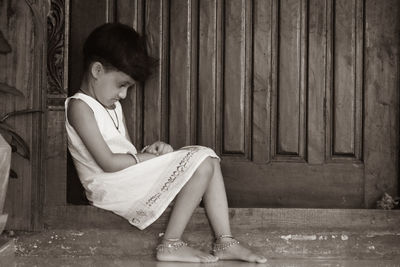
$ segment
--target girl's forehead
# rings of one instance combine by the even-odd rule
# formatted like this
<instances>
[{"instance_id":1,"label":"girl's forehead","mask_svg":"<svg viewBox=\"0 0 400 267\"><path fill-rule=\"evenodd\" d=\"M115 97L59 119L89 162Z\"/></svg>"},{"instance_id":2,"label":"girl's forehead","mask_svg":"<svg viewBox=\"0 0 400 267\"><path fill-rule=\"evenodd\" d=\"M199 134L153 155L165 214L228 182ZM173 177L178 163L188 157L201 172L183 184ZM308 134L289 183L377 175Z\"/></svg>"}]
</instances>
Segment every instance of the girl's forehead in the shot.
<instances>
[{"instance_id":1,"label":"girl's forehead","mask_svg":"<svg viewBox=\"0 0 400 267\"><path fill-rule=\"evenodd\" d=\"M117 81L124 82L128 82L134 84L135 82L135 80L130 77L130 76L125 73L121 71L113 71L112 74Z\"/></svg>"}]
</instances>

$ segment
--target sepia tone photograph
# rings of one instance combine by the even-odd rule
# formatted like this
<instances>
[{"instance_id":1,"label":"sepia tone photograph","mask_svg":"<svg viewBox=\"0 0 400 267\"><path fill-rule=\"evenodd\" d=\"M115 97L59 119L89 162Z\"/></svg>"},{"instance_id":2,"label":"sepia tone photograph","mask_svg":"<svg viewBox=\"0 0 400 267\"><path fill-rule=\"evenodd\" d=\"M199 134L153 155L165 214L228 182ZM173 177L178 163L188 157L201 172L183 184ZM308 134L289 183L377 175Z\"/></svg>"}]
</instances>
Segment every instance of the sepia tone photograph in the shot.
<instances>
[{"instance_id":1,"label":"sepia tone photograph","mask_svg":"<svg viewBox=\"0 0 400 267\"><path fill-rule=\"evenodd\" d=\"M183 267L316 267L367 267L400 266L400 0L0 0L0 267L84 266Z\"/></svg>"}]
</instances>

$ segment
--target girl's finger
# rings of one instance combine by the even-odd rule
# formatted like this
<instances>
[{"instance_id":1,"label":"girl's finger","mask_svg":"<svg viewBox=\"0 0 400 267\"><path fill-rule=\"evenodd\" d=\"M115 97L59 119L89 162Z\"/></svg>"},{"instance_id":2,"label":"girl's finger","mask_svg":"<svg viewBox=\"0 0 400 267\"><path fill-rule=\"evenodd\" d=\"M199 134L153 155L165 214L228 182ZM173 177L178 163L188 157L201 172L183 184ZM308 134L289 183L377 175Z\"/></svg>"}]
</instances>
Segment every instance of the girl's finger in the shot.
<instances>
[{"instance_id":1,"label":"girl's finger","mask_svg":"<svg viewBox=\"0 0 400 267\"><path fill-rule=\"evenodd\" d=\"M160 147L159 153L162 154L168 153L167 152L167 146L164 142Z\"/></svg>"},{"instance_id":2,"label":"girl's finger","mask_svg":"<svg viewBox=\"0 0 400 267\"><path fill-rule=\"evenodd\" d=\"M156 149L154 144L150 146L148 147L150 148L146 149L147 152L152 154L156 154Z\"/></svg>"}]
</instances>

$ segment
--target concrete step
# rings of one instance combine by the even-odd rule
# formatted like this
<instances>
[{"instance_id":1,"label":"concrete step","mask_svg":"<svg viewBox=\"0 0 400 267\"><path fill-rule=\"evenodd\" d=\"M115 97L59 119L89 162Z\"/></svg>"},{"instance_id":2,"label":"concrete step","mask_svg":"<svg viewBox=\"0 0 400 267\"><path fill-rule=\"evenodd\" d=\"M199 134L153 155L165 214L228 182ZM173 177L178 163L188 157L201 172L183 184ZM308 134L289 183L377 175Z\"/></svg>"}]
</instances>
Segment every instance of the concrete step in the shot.
<instances>
[{"instance_id":1,"label":"concrete step","mask_svg":"<svg viewBox=\"0 0 400 267\"><path fill-rule=\"evenodd\" d=\"M271 259L265 264L255 264L236 261L221 261L211 264L189 263L165 262L160 262L153 260L143 260L132 258L114 258L92 257L36 257L15 257L13 261L7 262L5 266L28 267L36 266L41 267L85 267L89 266L98 267L178 267L267 267L265 266L272 267L396 267L400 266L397 261L387 260L335 260L313 259Z\"/></svg>"},{"instance_id":2,"label":"concrete step","mask_svg":"<svg viewBox=\"0 0 400 267\"><path fill-rule=\"evenodd\" d=\"M271 259L324 259L357 260L363 259L400 260L400 234L389 232L360 232L334 231L301 231L291 230L269 231L265 229L252 229L251 231L235 230L235 236L247 246ZM18 232L15 241L17 255L22 256L57 257L73 256L88 257L92 256L125 258L134 257L138 259L150 259L154 257L154 250L161 232L153 229L141 231L136 230L128 231L92 229L82 230L51 230L33 233ZM194 247L207 251L211 250L212 237L209 231L201 230L189 231L184 234L184 239Z\"/></svg>"},{"instance_id":3,"label":"concrete step","mask_svg":"<svg viewBox=\"0 0 400 267\"><path fill-rule=\"evenodd\" d=\"M365 260L394 262L400 266L400 213L396 211L370 210L337 210L315 209L250 209L230 209L230 215L232 230L236 238L254 250L265 255L270 259L279 261L281 259L327 261L356 261ZM87 206L63 210L59 210L46 220L47 229L40 232L17 232L13 239L16 245L16 255L25 257L42 258L61 258L68 257L133 259L137 261L153 261L155 248L162 233L169 215L169 210L154 224L142 231L132 226L126 221L115 215L95 208ZM204 209L198 208L193 215L185 233L183 239L194 247L207 251L211 249L212 237L211 230L206 218Z\"/></svg>"}]
</instances>

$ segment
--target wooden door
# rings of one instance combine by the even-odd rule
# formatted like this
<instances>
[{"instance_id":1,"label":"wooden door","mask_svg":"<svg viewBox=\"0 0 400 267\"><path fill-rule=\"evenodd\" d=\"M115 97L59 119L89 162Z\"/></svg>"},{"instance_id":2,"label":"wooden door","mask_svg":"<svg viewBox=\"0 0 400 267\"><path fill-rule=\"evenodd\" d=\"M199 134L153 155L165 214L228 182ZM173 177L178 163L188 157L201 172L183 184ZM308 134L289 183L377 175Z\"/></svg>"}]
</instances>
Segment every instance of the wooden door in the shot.
<instances>
[{"instance_id":1,"label":"wooden door","mask_svg":"<svg viewBox=\"0 0 400 267\"><path fill-rule=\"evenodd\" d=\"M12 0L8 1L0 1L0 31L9 45L11 51L0 53L0 83L5 86L14 88L22 92L23 96L18 96L0 93L0 118L11 112L29 109L46 110L46 66L45 62L46 34L46 1L40 0L29 1ZM26 158L22 156L20 147L12 154L11 167L17 174L18 178L9 180L7 188L4 213L8 215L6 229L21 230L35 230L42 226L41 217L43 204L44 164L44 159L46 139L46 112L11 116L4 121L14 129L25 141L29 148ZM12 140L7 133L1 132L8 141Z\"/></svg>"},{"instance_id":2,"label":"wooden door","mask_svg":"<svg viewBox=\"0 0 400 267\"><path fill-rule=\"evenodd\" d=\"M80 47L84 34L101 22L118 21L128 24L147 35L150 53L160 59L158 67L153 76L144 84L133 89L123 104L131 136L139 148L158 139L171 143L175 149L192 143L212 147L222 159L222 167L231 207L327 207L331 208L372 207L384 191L396 196L398 183L399 111L399 24L400 2L393 0L323 0L213 0L91 1L75 1L71 4L88 6L90 14L80 8L71 9L71 47ZM71 60L73 65L81 58L76 55ZM72 70L70 86L77 77ZM88 21L87 13L97 19ZM70 92L77 88L75 83Z\"/></svg>"}]
</instances>

